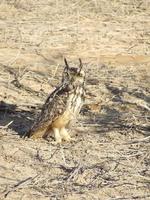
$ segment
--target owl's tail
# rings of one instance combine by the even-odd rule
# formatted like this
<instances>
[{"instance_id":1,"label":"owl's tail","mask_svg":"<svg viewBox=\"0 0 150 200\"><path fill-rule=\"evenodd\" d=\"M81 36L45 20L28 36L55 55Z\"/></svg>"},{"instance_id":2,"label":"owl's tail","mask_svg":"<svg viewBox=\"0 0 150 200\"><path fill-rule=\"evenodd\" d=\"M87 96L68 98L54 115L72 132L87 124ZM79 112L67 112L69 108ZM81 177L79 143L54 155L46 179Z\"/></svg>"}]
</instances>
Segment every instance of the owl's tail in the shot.
<instances>
[{"instance_id":1,"label":"owl's tail","mask_svg":"<svg viewBox=\"0 0 150 200\"><path fill-rule=\"evenodd\" d=\"M42 138L46 138L48 135L50 131L47 127L44 127L34 130L31 129L31 130L24 134L23 138L27 137L30 138L35 139Z\"/></svg>"}]
</instances>

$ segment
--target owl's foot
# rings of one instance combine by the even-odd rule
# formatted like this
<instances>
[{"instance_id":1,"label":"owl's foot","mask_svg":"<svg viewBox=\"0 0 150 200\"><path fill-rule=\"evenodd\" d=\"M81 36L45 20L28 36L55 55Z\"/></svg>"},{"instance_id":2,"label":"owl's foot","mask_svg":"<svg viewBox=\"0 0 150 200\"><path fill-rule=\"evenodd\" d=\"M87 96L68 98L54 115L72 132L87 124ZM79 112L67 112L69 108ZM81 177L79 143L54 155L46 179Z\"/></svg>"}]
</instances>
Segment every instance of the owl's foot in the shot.
<instances>
[{"instance_id":1,"label":"owl's foot","mask_svg":"<svg viewBox=\"0 0 150 200\"><path fill-rule=\"evenodd\" d=\"M59 129L55 128L53 128L54 133L55 143L58 144L62 143L62 138L60 134Z\"/></svg>"},{"instance_id":2,"label":"owl's foot","mask_svg":"<svg viewBox=\"0 0 150 200\"><path fill-rule=\"evenodd\" d=\"M63 141L70 142L74 141L74 139L70 137L70 136L66 129L65 128L61 128L60 130L57 128L53 128L55 142L52 143L55 145L63 143L61 142Z\"/></svg>"},{"instance_id":3,"label":"owl's foot","mask_svg":"<svg viewBox=\"0 0 150 200\"><path fill-rule=\"evenodd\" d=\"M70 137L70 136L66 129L64 128L63 127L60 131L60 133L62 140L69 142L74 140Z\"/></svg>"},{"instance_id":4,"label":"owl's foot","mask_svg":"<svg viewBox=\"0 0 150 200\"><path fill-rule=\"evenodd\" d=\"M71 137L67 140L63 139L66 141L69 142L74 142L75 140L76 139Z\"/></svg>"},{"instance_id":5,"label":"owl's foot","mask_svg":"<svg viewBox=\"0 0 150 200\"><path fill-rule=\"evenodd\" d=\"M73 138L68 134L68 135L63 137L62 139L67 142L74 142L76 140Z\"/></svg>"}]
</instances>

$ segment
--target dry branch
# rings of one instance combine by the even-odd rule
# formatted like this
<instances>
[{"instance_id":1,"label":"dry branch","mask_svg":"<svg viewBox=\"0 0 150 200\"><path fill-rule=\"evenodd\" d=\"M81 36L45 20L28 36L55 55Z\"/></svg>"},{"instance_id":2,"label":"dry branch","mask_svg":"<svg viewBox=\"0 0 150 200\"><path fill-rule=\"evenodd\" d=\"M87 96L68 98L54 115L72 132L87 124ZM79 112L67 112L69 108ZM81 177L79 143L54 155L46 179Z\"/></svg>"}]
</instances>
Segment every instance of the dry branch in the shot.
<instances>
[{"instance_id":1,"label":"dry branch","mask_svg":"<svg viewBox=\"0 0 150 200\"><path fill-rule=\"evenodd\" d=\"M12 189L11 187L7 192L4 193L4 197L5 199L8 195L8 194L16 190L21 186L26 186L24 185L28 184L29 181L31 181L37 177L39 175L37 175L33 177L29 177L25 179L20 181L16 184L13 186L12 185Z\"/></svg>"}]
</instances>

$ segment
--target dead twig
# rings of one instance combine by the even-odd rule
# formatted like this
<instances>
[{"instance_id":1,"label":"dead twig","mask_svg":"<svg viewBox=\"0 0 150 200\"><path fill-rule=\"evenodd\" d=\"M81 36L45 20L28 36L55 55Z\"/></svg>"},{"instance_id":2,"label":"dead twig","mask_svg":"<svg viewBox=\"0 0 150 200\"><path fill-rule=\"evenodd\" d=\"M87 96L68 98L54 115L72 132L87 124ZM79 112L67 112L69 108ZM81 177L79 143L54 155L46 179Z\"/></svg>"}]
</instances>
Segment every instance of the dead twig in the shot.
<instances>
[{"instance_id":1,"label":"dead twig","mask_svg":"<svg viewBox=\"0 0 150 200\"><path fill-rule=\"evenodd\" d=\"M149 139L150 141L150 136L148 136L141 139L135 140L129 141L131 142L123 143L126 144L133 144L143 142L148 142Z\"/></svg>"},{"instance_id":2,"label":"dead twig","mask_svg":"<svg viewBox=\"0 0 150 200\"><path fill-rule=\"evenodd\" d=\"M78 165L73 171L67 179L66 181L68 182L72 181L70 180L74 178L79 174L79 172L83 166L79 163Z\"/></svg>"},{"instance_id":3,"label":"dead twig","mask_svg":"<svg viewBox=\"0 0 150 200\"><path fill-rule=\"evenodd\" d=\"M6 125L4 126L0 126L1 129L7 129L9 126L10 125L13 123L13 120L11 121Z\"/></svg>"},{"instance_id":4,"label":"dead twig","mask_svg":"<svg viewBox=\"0 0 150 200\"><path fill-rule=\"evenodd\" d=\"M37 175L33 177L29 177L25 179L20 181L11 188L6 192L5 192L4 197L5 199L8 195L8 194L14 191L21 186L21 185L26 184L30 181L36 178L38 175Z\"/></svg>"}]
</instances>

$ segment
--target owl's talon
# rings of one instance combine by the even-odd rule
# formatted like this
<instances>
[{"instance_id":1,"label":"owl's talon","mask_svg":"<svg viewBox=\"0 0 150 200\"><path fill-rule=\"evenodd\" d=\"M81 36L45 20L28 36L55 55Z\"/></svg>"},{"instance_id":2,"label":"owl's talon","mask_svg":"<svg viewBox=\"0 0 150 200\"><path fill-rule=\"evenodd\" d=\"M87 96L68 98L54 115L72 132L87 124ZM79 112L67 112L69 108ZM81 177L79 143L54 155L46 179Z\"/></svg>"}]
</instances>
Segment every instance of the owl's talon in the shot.
<instances>
[{"instance_id":1,"label":"owl's talon","mask_svg":"<svg viewBox=\"0 0 150 200\"><path fill-rule=\"evenodd\" d=\"M66 139L65 137L65 139L63 138L66 142L74 142L75 140L75 138L70 137Z\"/></svg>"},{"instance_id":2,"label":"owl's talon","mask_svg":"<svg viewBox=\"0 0 150 200\"><path fill-rule=\"evenodd\" d=\"M59 141L60 142L56 141L52 141L51 144L55 146L58 145L62 144L62 140L61 142Z\"/></svg>"},{"instance_id":3,"label":"owl's talon","mask_svg":"<svg viewBox=\"0 0 150 200\"><path fill-rule=\"evenodd\" d=\"M73 140L72 139L69 134L65 128L61 128L60 133L62 140L67 141L65 142L69 142Z\"/></svg>"}]
</instances>

